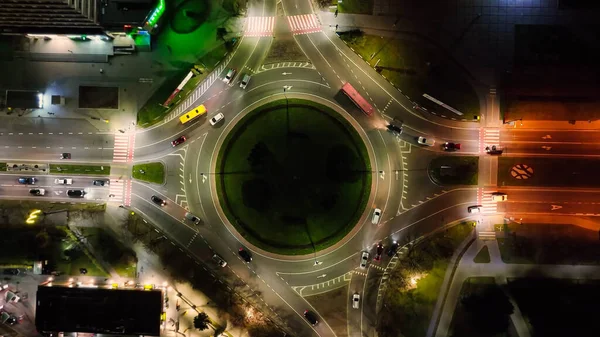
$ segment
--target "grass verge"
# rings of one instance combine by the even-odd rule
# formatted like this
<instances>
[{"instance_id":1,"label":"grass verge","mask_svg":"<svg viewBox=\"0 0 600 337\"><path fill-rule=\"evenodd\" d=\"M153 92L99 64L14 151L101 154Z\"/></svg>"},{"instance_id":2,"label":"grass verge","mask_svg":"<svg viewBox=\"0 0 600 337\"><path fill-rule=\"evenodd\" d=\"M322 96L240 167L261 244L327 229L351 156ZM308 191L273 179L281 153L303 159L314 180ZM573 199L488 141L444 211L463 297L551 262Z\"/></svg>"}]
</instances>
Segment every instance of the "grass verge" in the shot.
<instances>
[{"instance_id":1,"label":"grass verge","mask_svg":"<svg viewBox=\"0 0 600 337\"><path fill-rule=\"evenodd\" d=\"M596 265L600 263L600 243L598 239L598 232L569 224L525 224L521 225L511 223L505 225L505 238L497 238L502 259L505 263L526 264L554 264L577 265Z\"/></svg>"},{"instance_id":2,"label":"grass verge","mask_svg":"<svg viewBox=\"0 0 600 337\"><path fill-rule=\"evenodd\" d=\"M0 163L0 171L5 172L3 171L7 171L7 164L5 163Z\"/></svg>"},{"instance_id":3,"label":"grass verge","mask_svg":"<svg viewBox=\"0 0 600 337\"><path fill-rule=\"evenodd\" d=\"M170 112L170 108L166 108L162 105L173 92L194 66L194 64L186 64L181 69L169 73L164 81L150 97L138 112L137 117L137 125L141 127L148 127L160 122ZM199 59L197 63L202 73L191 78L188 82L172 101L171 107L175 106L191 92L195 89L197 85L207 77L218 63L225 56L227 51L225 45L222 44L209 52Z\"/></svg>"},{"instance_id":4,"label":"grass verge","mask_svg":"<svg viewBox=\"0 0 600 337\"><path fill-rule=\"evenodd\" d=\"M430 163L428 169L428 173L431 179L438 185L478 185L478 171L479 157L473 156L440 156L433 159Z\"/></svg>"},{"instance_id":5,"label":"grass verge","mask_svg":"<svg viewBox=\"0 0 600 337\"><path fill-rule=\"evenodd\" d=\"M90 244L99 255L105 261L113 267L121 277L132 278L136 278L137 262L137 258L135 252L131 249L122 244L119 240L108 232L101 228L95 227L79 227L79 231L85 236Z\"/></svg>"},{"instance_id":6,"label":"grass verge","mask_svg":"<svg viewBox=\"0 0 600 337\"><path fill-rule=\"evenodd\" d=\"M66 174L87 175L99 175L106 176L110 175L111 166L107 165L74 165L54 164L50 164L50 174L62 175Z\"/></svg>"},{"instance_id":7,"label":"grass verge","mask_svg":"<svg viewBox=\"0 0 600 337\"><path fill-rule=\"evenodd\" d=\"M440 292L441 286L450 260L455 250L473 230L473 224L469 221L452 227L444 231L431 236L410 249L407 257L400 260L398 265L393 271L389 278L389 282L384 295L382 308L379 317L378 329L379 335L390 336L422 337L426 334L434 307ZM411 281L418 278L416 285Z\"/></svg>"},{"instance_id":8,"label":"grass verge","mask_svg":"<svg viewBox=\"0 0 600 337\"><path fill-rule=\"evenodd\" d=\"M491 259L489 253L489 251L487 245L485 247L484 245L475 257L473 261L476 263L490 263Z\"/></svg>"},{"instance_id":9,"label":"grass verge","mask_svg":"<svg viewBox=\"0 0 600 337\"><path fill-rule=\"evenodd\" d=\"M339 13L356 14L363 14L372 15L373 13L374 0L345 0L341 1L335 0L330 0L331 6L337 6ZM331 11L336 11L332 7Z\"/></svg>"},{"instance_id":10,"label":"grass verge","mask_svg":"<svg viewBox=\"0 0 600 337\"><path fill-rule=\"evenodd\" d=\"M322 315L322 319L328 323L328 324L337 336L347 336L348 329L347 310L349 302L348 293L348 285L325 292L321 294L308 296L303 297ZM349 310L357 310L352 308Z\"/></svg>"},{"instance_id":11,"label":"grass verge","mask_svg":"<svg viewBox=\"0 0 600 337\"><path fill-rule=\"evenodd\" d=\"M283 254L306 254L329 246L340 240L353 228L366 206L371 186L371 169L366 148L360 137L348 122L336 112L317 103L291 99L288 103L289 115L284 100L269 103L248 114L242 121L237 123L220 149L217 165L219 175L217 192L224 211L230 221L243 236L253 244L266 250ZM336 168L328 164L331 153L347 153L352 159L344 169L352 174L352 179L340 181L333 179L325 168ZM266 144L260 153L256 150L259 143ZM252 158L260 158L260 165L253 164ZM320 194L314 195L316 185L320 186ZM292 189L283 195L283 187ZM260 188L253 186L257 181L261 183ZM310 150L294 146L310 146ZM343 177L336 171L336 178Z\"/></svg>"},{"instance_id":12,"label":"grass verge","mask_svg":"<svg viewBox=\"0 0 600 337\"><path fill-rule=\"evenodd\" d=\"M147 182L159 184L163 184L165 177L165 168L163 163L159 162L154 162L150 163L142 164L137 164L133 166L132 170L132 174L133 178Z\"/></svg>"},{"instance_id":13,"label":"grass verge","mask_svg":"<svg viewBox=\"0 0 600 337\"><path fill-rule=\"evenodd\" d=\"M363 34L359 32L340 33L340 38L346 42L351 48L403 93L419 105L446 117L472 121L480 112L479 100L475 90L469 82L467 73L442 50L423 41L388 38ZM425 98L422 94L427 94L463 113L463 115L459 115Z\"/></svg>"},{"instance_id":14,"label":"grass verge","mask_svg":"<svg viewBox=\"0 0 600 337\"><path fill-rule=\"evenodd\" d=\"M600 160L596 159L582 158L568 158L508 157L500 156L498 162L498 186L549 186L590 187L600 187L600 175L597 174L597 168L600 164Z\"/></svg>"}]
</instances>

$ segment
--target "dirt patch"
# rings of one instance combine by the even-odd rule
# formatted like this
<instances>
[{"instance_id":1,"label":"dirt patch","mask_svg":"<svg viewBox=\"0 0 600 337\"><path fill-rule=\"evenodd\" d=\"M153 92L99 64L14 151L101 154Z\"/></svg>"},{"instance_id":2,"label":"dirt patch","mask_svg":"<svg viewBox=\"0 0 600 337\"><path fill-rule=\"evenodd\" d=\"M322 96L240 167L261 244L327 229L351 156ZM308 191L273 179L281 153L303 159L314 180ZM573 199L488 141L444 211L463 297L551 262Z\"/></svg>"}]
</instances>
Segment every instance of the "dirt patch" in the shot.
<instances>
[{"instance_id":1,"label":"dirt patch","mask_svg":"<svg viewBox=\"0 0 600 337\"><path fill-rule=\"evenodd\" d=\"M322 294L305 297L305 298L318 312L322 319L326 321L338 337L343 337L348 336L347 323L348 285Z\"/></svg>"},{"instance_id":2,"label":"dirt patch","mask_svg":"<svg viewBox=\"0 0 600 337\"><path fill-rule=\"evenodd\" d=\"M297 44L293 38L279 38L272 41L271 47L267 56L264 62L266 64L277 62L284 62L293 61L302 62L309 61L304 53Z\"/></svg>"}]
</instances>

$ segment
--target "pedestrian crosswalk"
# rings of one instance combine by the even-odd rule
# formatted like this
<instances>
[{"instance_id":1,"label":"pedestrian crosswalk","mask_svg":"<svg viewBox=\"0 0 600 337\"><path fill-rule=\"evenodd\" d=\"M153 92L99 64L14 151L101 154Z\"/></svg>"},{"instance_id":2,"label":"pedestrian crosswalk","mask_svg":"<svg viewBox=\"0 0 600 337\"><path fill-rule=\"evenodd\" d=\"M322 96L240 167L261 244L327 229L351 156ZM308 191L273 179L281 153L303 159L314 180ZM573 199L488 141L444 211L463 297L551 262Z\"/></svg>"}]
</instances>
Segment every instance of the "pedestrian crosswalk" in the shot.
<instances>
[{"instance_id":1,"label":"pedestrian crosswalk","mask_svg":"<svg viewBox=\"0 0 600 337\"><path fill-rule=\"evenodd\" d=\"M133 158L135 143L135 133L131 133L129 134L116 134L115 136L113 152L113 162L118 163L123 163L132 162Z\"/></svg>"},{"instance_id":2,"label":"pedestrian crosswalk","mask_svg":"<svg viewBox=\"0 0 600 337\"><path fill-rule=\"evenodd\" d=\"M480 152L483 153L485 152L485 148L489 146L494 146L494 145L498 146L500 141L500 129L496 128L486 128L481 130L483 130L482 138L483 138L481 142L480 140Z\"/></svg>"},{"instance_id":3,"label":"pedestrian crosswalk","mask_svg":"<svg viewBox=\"0 0 600 337\"><path fill-rule=\"evenodd\" d=\"M248 17L248 19L245 31L245 36L272 36L275 22L275 17Z\"/></svg>"},{"instance_id":4,"label":"pedestrian crosswalk","mask_svg":"<svg viewBox=\"0 0 600 337\"><path fill-rule=\"evenodd\" d=\"M116 180L112 179L110 180L109 191L109 201L122 203L124 199L125 190L124 189L125 185L123 180Z\"/></svg>"},{"instance_id":5,"label":"pedestrian crosswalk","mask_svg":"<svg viewBox=\"0 0 600 337\"><path fill-rule=\"evenodd\" d=\"M493 214L497 212L497 202L492 200L492 193L495 191L485 191L481 187L478 191L478 204L481 205L480 210L481 214Z\"/></svg>"},{"instance_id":6,"label":"pedestrian crosswalk","mask_svg":"<svg viewBox=\"0 0 600 337\"><path fill-rule=\"evenodd\" d=\"M303 15L287 16L289 25L293 35L314 33L322 30L318 20L315 14L307 14Z\"/></svg>"}]
</instances>

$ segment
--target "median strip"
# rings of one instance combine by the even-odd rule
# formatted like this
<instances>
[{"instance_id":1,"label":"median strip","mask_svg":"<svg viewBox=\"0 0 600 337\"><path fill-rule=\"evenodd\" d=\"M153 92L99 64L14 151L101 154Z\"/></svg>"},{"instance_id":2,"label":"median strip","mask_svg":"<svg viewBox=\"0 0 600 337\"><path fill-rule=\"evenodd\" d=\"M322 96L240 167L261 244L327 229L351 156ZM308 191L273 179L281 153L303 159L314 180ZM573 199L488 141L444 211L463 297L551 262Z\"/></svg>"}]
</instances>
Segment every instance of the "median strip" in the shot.
<instances>
[{"instance_id":1,"label":"median strip","mask_svg":"<svg viewBox=\"0 0 600 337\"><path fill-rule=\"evenodd\" d=\"M111 166L107 165L77 165L49 164L50 168L49 173L59 175L71 174L80 175L103 175L107 176L110 175Z\"/></svg>"}]
</instances>

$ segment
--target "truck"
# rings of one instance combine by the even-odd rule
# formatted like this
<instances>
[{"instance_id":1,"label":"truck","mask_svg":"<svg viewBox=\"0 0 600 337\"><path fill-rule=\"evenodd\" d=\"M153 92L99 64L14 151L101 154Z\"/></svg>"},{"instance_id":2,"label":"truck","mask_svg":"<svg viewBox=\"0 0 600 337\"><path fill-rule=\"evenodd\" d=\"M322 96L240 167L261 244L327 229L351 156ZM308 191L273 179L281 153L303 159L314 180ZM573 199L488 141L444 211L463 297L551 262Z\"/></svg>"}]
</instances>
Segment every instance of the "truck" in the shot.
<instances>
[{"instance_id":1,"label":"truck","mask_svg":"<svg viewBox=\"0 0 600 337\"><path fill-rule=\"evenodd\" d=\"M55 179L55 184L66 185L71 185L72 183L72 179L62 178L59 178Z\"/></svg>"}]
</instances>

